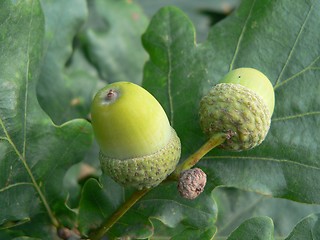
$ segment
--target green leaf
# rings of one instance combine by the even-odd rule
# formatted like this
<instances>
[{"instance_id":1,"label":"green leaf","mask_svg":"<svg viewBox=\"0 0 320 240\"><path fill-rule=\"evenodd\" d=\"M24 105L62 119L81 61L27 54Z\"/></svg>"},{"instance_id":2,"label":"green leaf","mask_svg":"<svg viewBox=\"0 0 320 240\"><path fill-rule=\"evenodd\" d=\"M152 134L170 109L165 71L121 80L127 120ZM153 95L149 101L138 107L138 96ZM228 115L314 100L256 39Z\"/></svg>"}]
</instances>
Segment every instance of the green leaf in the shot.
<instances>
[{"instance_id":1,"label":"green leaf","mask_svg":"<svg viewBox=\"0 0 320 240\"><path fill-rule=\"evenodd\" d=\"M39 83L37 87L37 92L39 101L44 110L48 113L55 123L59 124L75 118L84 118L88 117L91 100L93 95L97 88L98 80L96 71L84 60L84 56L79 50L79 43L72 44L76 35L87 18L88 13L85 0L72 0L68 1L58 0L43 0L41 4L44 12L45 22L44 60L42 65Z\"/></svg>"},{"instance_id":2,"label":"green leaf","mask_svg":"<svg viewBox=\"0 0 320 240\"><path fill-rule=\"evenodd\" d=\"M11 240L40 240L40 238L36 238L24 237L18 237Z\"/></svg>"},{"instance_id":3,"label":"green leaf","mask_svg":"<svg viewBox=\"0 0 320 240\"><path fill-rule=\"evenodd\" d=\"M273 220L274 224L274 234L276 239L284 239L292 230L295 225L303 218L312 213L320 211L320 205L311 205L299 203L284 199L279 199L261 195L256 193L243 191L232 188L217 188L213 191L213 195L218 207L218 216L216 224L218 231L216 236L220 239L226 239L228 235L245 220L249 218L267 216Z\"/></svg>"},{"instance_id":4,"label":"green leaf","mask_svg":"<svg viewBox=\"0 0 320 240\"><path fill-rule=\"evenodd\" d=\"M143 66L148 57L142 47L140 38L147 25L147 19L144 14L138 6L130 1L120 0L95 0L93 1L88 1L89 11L89 19L86 30L82 37L82 40L86 47L86 51L89 58L93 65L97 68L101 78L108 82L125 81L141 83L142 79L142 72Z\"/></svg>"},{"instance_id":5,"label":"green leaf","mask_svg":"<svg viewBox=\"0 0 320 240\"><path fill-rule=\"evenodd\" d=\"M200 236L213 236L215 232L214 224L216 217L216 212L215 203L211 196L210 192L203 193L202 198L193 201L185 200L180 197L176 188L176 184L165 184L155 188L145 196L124 215L111 229L107 235L112 238L121 237L123 238L128 237L139 239L149 237L164 237L169 238L174 237L178 239L178 235L184 233L189 236L193 236L193 239L201 239ZM98 227L104 220L108 219L131 194L133 189L124 189L107 177L102 177L102 187L97 180L89 180L85 185L82 193L79 211L79 224L81 232L87 235L90 231Z\"/></svg>"},{"instance_id":6,"label":"green leaf","mask_svg":"<svg viewBox=\"0 0 320 240\"><path fill-rule=\"evenodd\" d=\"M151 218L154 218L160 221L167 226L173 228L179 227L179 223L185 226L184 227L203 230L212 226L216 219L216 205L211 196L211 191L204 191L201 198L198 198L192 201L183 198L178 194L176 183L170 183L161 185L154 189L143 198L143 200L138 202L136 206L136 210Z\"/></svg>"},{"instance_id":7,"label":"green leaf","mask_svg":"<svg viewBox=\"0 0 320 240\"><path fill-rule=\"evenodd\" d=\"M37 239L37 240L44 239L50 237L50 239L57 239L56 229L52 227L52 226L46 212L43 212L32 217L32 221L27 222L19 225L14 225L9 228L5 229L1 229L0 234L0 239L26 239L30 240Z\"/></svg>"},{"instance_id":8,"label":"green leaf","mask_svg":"<svg viewBox=\"0 0 320 240\"><path fill-rule=\"evenodd\" d=\"M0 233L0 234L1 239L5 239L16 240L41 240L41 238L36 238L24 236L20 237L15 237L13 238L9 235L2 233Z\"/></svg>"},{"instance_id":9,"label":"green leaf","mask_svg":"<svg viewBox=\"0 0 320 240\"><path fill-rule=\"evenodd\" d=\"M210 184L229 186L308 203L319 203L320 195L319 177L319 130L320 116L318 107L320 103L318 98L319 86L317 76L320 60L320 33L318 29L320 1L302 1L296 4L289 1L255 0L245 0L233 14L213 27L206 42L200 45L195 42L195 32L192 24L186 15L176 8L170 7L163 8L153 18L143 38L143 43L150 56L150 61L145 65L143 85L155 95L163 105L173 125L181 139L183 147L183 158L192 153L205 141L198 125L198 108L201 97L230 70L239 67L251 67L259 69L269 77L275 88L276 103L270 131L265 141L253 150L242 152L228 152L217 149L211 152L199 165L206 168Z\"/></svg>"},{"instance_id":10,"label":"green leaf","mask_svg":"<svg viewBox=\"0 0 320 240\"><path fill-rule=\"evenodd\" d=\"M247 220L238 227L227 239L230 240L248 239L263 240L272 240L274 239L273 232L273 224L272 219L271 219L267 217L257 217Z\"/></svg>"},{"instance_id":11,"label":"green leaf","mask_svg":"<svg viewBox=\"0 0 320 240\"><path fill-rule=\"evenodd\" d=\"M187 239L198 240L209 239L213 239L217 230L216 227L212 226L211 228L207 229L196 230L191 228L189 229L185 229L184 231L180 232L177 233L177 231L176 231L176 235L169 239L176 240L182 240Z\"/></svg>"},{"instance_id":12,"label":"green leaf","mask_svg":"<svg viewBox=\"0 0 320 240\"><path fill-rule=\"evenodd\" d=\"M171 5L179 8L190 17L196 28L197 36L197 40L201 42L205 40L207 36L210 26L217 22L223 18L228 14L237 6L240 4L240 0L201 0L193 1L171 0L154 1L144 0L136 0L136 2L140 4L148 16L152 17L160 8L166 6Z\"/></svg>"},{"instance_id":13,"label":"green leaf","mask_svg":"<svg viewBox=\"0 0 320 240\"><path fill-rule=\"evenodd\" d=\"M144 239L152 237L156 237L154 234L154 227L152 223L150 221L145 215L138 212L133 212L133 210L130 214L124 215L122 219L119 222L119 224L116 224L110 231L108 235L111 238L120 238L127 239L125 238L134 239Z\"/></svg>"},{"instance_id":14,"label":"green leaf","mask_svg":"<svg viewBox=\"0 0 320 240\"><path fill-rule=\"evenodd\" d=\"M291 234L285 239L288 240L298 240L302 239L307 240L316 240L320 239L320 223L319 218L320 214L313 214L300 221L297 225L293 230Z\"/></svg>"},{"instance_id":15,"label":"green leaf","mask_svg":"<svg viewBox=\"0 0 320 240\"><path fill-rule=\"evenodd\" d=\"M173 7L167 7L161 9L152 19L148 28L142 37L143 44L150 56L150 60L145 64L143 86L151 92L161 103L167 114L171 124L174 127L182 141L183 149L182 147L183 155L188 154L196 150L199 146L199 139L203 138L198 125L197 111L201 95L202 87L202 82L198 79L205 79L206 72L203 71L201 59L196 57L197 51L197 47L195 41L195 31L192 24L186 15L178 9Z\"/></svg>"},{"instance_id":16,"label":"green leaf","mask_svg":"<svg viewBox=\"0 0 320 240\"><path fill-rule=\"evenodd\" d=\"M68 122L60 126L54 125L51 120L42 110L37 100L36 86L42 61L44 33L44 16L39 1L35 0L25 1L12 1L6 0L0 2L0 14L1 18L0 31L0 142L0 226L11 227L29 221L36 223L38 219L42 219L43 229L49 230L40 238L47 238L52 230L52 226L57 226L61 223L70 225L75 213L66 207L67 192L63 187L63 178L67 169L73 164L80 161L92 141L92 130L90 124L83 120L76 120ZM21 236L32 230L21 225ZM45 217L39 218L35 217L43 213Z\"/></svg>"},{"instance_id":17,"label":"green leaf","mask_svg":"<svg viewBox=\"0 0 320 240\"><path fill-rule=\"evenodd\" d=\"M24 237L18 237L11 240L40 240L40 238L36 238Z\"/></svg>"},{"instance_id":18,"label":"green leaf","mask_svg":"<svg viewBox=\"0 0 320 240\"><path fill-rule=\"evenodd\" d=\"M89 231L98 228L102 221L113 213L125 200L124 189L107 177L102 178L102 185L95 179L89 179L85 184L82 191L80 204L79 209L79 217L78 215L79 229L83 234L88 235ZM87 220L90 219L90 221Z\"/></svg>"},{"instance_id":19,"label":"green leaf","mask_svg":"<svg viewBox=\"0 0 320 240\"><path fill-rule=\"evenodd\" d=\"M101 183L94 179L89 179L85 184L81 195L81 199L79 207L79 214L78 219L80 231L86 236L92 231L96 229L118 209L132 193L132 189L126 189L126 190L107 176L102 176ZM132 211L131 214L125 215L117 225L113 227L113 228L108 235L114 237L123 237L128 236L136 238L145 238L152 235L152 227L147 216L142 215L135 211Z\"/></svg>"}]
</instances>

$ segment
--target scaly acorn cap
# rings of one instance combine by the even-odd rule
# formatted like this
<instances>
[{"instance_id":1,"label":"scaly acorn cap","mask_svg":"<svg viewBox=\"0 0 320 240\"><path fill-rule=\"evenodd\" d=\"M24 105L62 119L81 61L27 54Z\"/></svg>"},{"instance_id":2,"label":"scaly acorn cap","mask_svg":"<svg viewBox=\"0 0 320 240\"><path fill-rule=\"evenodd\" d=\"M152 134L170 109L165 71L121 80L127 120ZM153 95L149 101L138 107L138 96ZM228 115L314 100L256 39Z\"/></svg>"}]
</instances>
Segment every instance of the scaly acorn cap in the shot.
<instances>
[{"instance_id":1,"label":"scaly acorn cap","mask_svg":"<svg viewBox=\"0 0 320 240\"><path fill-rule=\"evenodd\" d=\"M181 151L181 146L180 141L174 129L171 127L165 112L157 100L147 91L138 85L128 82L117 82L106 86L97 93L93 100L91 110L92 125L96 139L100 147L100 160L102 171L110 176L117 182L125 186L131 186L140 189L154 187L164 180L175 168L179 160Z\"/></svg>"},{"instance_id":2,"label":"scaly acorn cap","mask_svg":"<svg viewBox=\"0 0 320 240\"><path fill-rule=\"evenodd\" d=\"M260 144L265 138L270 128L271 118L274 108L274 94L273 87L268 78L258 70L251 68L240 68L231 71L215 86L211 89L208 95L204 96L200 103L200 107L199 111L200 117L200 125L202 129L209 137L217 133L228 133L230 137L219 147L229 150L237 150L237 151L250 149Z\"/></svg>"}]
</instances>

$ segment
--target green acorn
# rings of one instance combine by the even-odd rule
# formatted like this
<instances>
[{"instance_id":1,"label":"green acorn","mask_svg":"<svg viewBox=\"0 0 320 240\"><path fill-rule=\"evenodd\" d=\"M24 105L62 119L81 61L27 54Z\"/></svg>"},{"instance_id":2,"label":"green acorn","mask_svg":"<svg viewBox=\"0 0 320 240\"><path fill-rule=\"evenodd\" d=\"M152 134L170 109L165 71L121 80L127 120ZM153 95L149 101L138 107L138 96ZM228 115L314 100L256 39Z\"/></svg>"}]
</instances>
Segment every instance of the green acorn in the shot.
<instances>
[{"instance_id":1,"label":"green acorn","mask_svg":"<svg viewBox=\"0 0 320 240\"><path fill-rule=\"evenodd\" d=\"M179 160L181 151L181 146L180 141L174 129L171 127L165 112L157 100L151 94L141 87L135 84L127 82L118 82L106 86L97 93L92 103L91 112L92 124L95 136L100 148L100 160L102 171L110 176L117 182L125 186L131 186L140 189L154 187L164 180L175 168Z\"/></svg>"},{"instance_id":2,"label":"green acorn","mask_svg":"<svg viewBox=\"0 0 320 240\"><path fill-rule=\"evenodd\" d=\"M273 86L267 77L258 70L251 68L239 68L229 72L219 83L212 88L208 94L201 99L199 112L200 116L200 125L204 133L208 135L209 137L217 133L225 133L230 137L219 147L229 150L235 150L237 151L250 149L262 143L266 136L269 130L275 101Z\"/></svg>"}]
</instances>

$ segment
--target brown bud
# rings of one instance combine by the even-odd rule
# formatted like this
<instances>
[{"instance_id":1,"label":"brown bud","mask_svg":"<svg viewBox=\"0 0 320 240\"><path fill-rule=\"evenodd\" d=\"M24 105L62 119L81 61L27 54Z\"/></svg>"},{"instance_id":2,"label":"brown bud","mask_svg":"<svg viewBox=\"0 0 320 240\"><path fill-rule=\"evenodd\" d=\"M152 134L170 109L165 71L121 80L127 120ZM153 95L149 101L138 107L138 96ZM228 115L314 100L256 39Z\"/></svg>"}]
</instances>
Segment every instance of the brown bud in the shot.
<instances>
[{"instance_id":1,"label":"brown bud","mask_svg":"<svg viewBox=\"0 0 320 240\"><path fill-rule=\"evenodd\" d=\"M67 239L71 237L72 235L72 233L70 229L63 227L61 228L60 228L57 230L58 234L58 236L62 239Z\"/></svg>"},{"instance_id":2,"label":"brown bud","mask_svg":"<svg viewBox=\"0 0 320 240\"><path fill-rule=\"evenodd\" d=\"M191 169L181 172L178 184L178 189L180 194L183 198L190 199L194 199L201 193L202 193L206 184L206 174L199 168L193 168L195 169Z\"/></svg>"}]
</instances>

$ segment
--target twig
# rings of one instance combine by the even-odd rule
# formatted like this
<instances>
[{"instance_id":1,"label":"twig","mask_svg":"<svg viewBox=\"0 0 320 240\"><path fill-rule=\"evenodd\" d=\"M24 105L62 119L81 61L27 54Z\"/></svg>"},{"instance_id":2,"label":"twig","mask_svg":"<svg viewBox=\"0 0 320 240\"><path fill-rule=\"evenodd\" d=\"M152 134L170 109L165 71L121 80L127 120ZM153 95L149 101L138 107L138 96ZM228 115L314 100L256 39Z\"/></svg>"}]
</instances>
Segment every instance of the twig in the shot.
<instances>
[{"instance_id":1,"label":"twig","mask_svg":"<svg viewBox=\"0 0 320 240\"><path fill-rule=\"evenodd\" d=\"M226 139L230 137L230 133L220 133L214 135L193 154L182 163L178 165L174 172L165 180L174 180L178 179L181 172L188 169L192 168L204 155L214 148L223 143ZM144 190L139 190L133 193L133 195L108 219L94 232L89 236L89 240L100 240L118 220L138 201L148 192L152 189L142 189Z\"/></svg>"},{"instance_id":2,"label":"twig","mask_svg":"<svg viewBox=\"0 0 320 240\"><path fill-rule=\"evenodd\" d=\"M115 212L114 212L112 216L108 219L93 233L89 236L89 240L100 240L108 231L124 214L139 200L148 192L152 189L142 189L144 190L139 190L133 193L131 197Z\"/></svg>"},{"instance_id":3,"label":"twig","mask_svg":"<svg viewBox=\"0 0 320 240\"><path fill-rule=\"evenodd\" d=\"M229 134L223 133L219 133L214 135L206 142L194 153L185 160L185 161L178 165L174 172L170 175L169 179L178 179L180 175L181 172L187 170L191 168L206 154L211 150L216 147L223 143L228 137L229 139Z\"/></svg>"}]
</instances>

